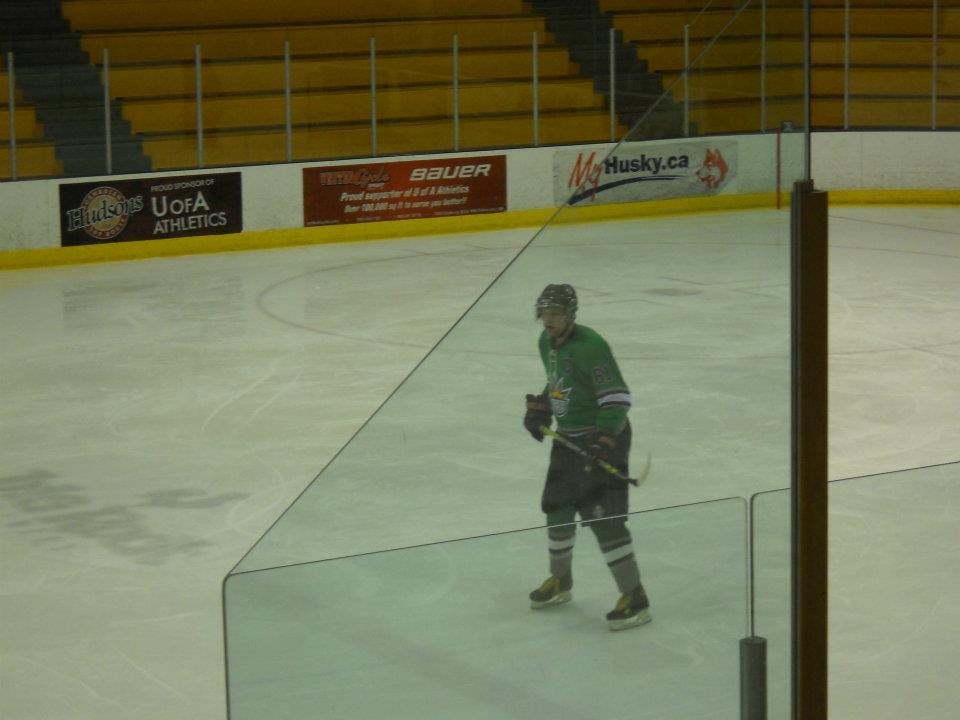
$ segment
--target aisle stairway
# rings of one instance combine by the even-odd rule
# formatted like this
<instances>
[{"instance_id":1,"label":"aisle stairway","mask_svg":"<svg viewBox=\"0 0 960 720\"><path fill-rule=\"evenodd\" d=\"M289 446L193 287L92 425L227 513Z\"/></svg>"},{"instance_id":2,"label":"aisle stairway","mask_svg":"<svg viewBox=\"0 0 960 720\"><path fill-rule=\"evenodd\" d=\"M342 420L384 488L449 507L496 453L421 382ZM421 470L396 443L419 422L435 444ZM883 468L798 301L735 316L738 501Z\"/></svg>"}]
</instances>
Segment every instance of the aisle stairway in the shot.
<instances>
[{"instance_id":1,"label":"aisle stairway","mask_svg":"<svg viewBox=\"0 0 960 720\"><path fill-rule=\"evenodd\" d=\"M25 101L32 105L46 138L54 144L56 157L61 161L64 175L71 176L103 174L107 171L104 108L104 92L100 72L91 65L89 56L81 49L79 35L72 32L60 12L60 3L56 0L8 0L0 6L0 21L3 29L0 38L0 52L13 54L15 79ZM111 103L112 169L114 173L144 172L151 170L149 160L143 153L140 139L134 135L116 103Z\"/></svg>"},{"instance_id":2,"label":"aisle stairway","mask_svg":"<svg viewBox=\"0 0 960 720\"><path fill-rule=\"evenodd\" d=\"M630 136L632 140L680 136L683 128L682 108L670 97L663 97L664 89L661 75L651 72L647 62L639 57L636 44L625 40L622 31L616 29L613 33L613 75L615 108L621 124L633 129ZM614 27L614 14L603 12L598 0L532 0L531 6L546 18L548 28L569 49L571 58L579 64L582 71L593 78L596 89L605 95L609 104L611 77L611 31Z\"/></svg>"}]
</instances>

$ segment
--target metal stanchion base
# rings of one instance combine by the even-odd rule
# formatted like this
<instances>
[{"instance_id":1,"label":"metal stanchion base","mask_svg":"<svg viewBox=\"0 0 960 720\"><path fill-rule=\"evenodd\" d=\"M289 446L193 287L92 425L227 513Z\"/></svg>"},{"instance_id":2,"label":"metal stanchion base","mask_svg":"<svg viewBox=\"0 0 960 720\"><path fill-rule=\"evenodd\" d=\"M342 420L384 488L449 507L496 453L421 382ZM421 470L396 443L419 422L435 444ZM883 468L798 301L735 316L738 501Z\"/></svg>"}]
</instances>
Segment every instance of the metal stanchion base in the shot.
<instances>
[{"instance_id":1,"label":"metal stanchion base","mask_svg":"<svg viewBox=\"0 0 960 720\"><path fill-rule=\"evenodd\" d=\"M741 709L740 716L741 720L767 720L767 683L766 660L766 639L762 637L751 636L741 639L740 644L740 703Z\"/></svg>"}]
</instances>

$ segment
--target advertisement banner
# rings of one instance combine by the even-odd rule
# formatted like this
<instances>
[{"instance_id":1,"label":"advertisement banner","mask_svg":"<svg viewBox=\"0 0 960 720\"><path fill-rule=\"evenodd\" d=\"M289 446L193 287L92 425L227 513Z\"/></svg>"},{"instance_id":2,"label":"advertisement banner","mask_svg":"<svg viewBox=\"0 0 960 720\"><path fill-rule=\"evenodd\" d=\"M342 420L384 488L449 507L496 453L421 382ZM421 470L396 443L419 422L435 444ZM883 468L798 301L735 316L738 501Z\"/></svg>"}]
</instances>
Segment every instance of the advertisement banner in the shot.
<instances>
[{"instance_id":1,"label":"advertisement banner","mask_svg":"<svg viewBox=\"0 0 960 720\"><path fill-rule=\"evenodd\" d=\"M214 174L99 181L82 183L66 183L59 186L62 246L233 233L243 230L241 173L234 172Z\"/></svg>"},{"instance_id":2,"label":"advertisement banner","mask_svg":"<svg viewBox=\"0 0 960 720\"><path fill-rule=\"evenodd\" d=\"M655 145L623 143L608 156L597 150L559 150L554 156L554 201L557 206L623 202L708 195L718 194L735 179L737 172L737 141L708 139Z\"/></svg>"},{"instance_id":3,"label":"advertisement banner","mask_svg":"<svg viewBox=\"0 0 960 720\"><path fill-rule=\"evenodd\" d=\"M303 169L304 225L309 226L423 218L468 214L503 212L506 208L506 160L504 154L465 158L449 158L342 165L307 168Z\"/></svg>"}]
</instances>

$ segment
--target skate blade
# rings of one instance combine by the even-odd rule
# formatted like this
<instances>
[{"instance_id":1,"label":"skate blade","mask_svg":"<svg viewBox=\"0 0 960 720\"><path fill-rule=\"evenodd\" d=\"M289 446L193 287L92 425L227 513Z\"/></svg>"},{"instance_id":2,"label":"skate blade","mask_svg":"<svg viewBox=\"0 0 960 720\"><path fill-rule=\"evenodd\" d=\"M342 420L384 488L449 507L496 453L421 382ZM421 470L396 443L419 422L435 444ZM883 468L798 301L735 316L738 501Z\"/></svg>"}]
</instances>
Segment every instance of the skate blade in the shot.
<instances>
[{"instance_id":1,"label":"skate blade","mask_svg":"<svg viewBox=\"0 0 960 720\"><path fill-rule=\"evenodd\" d=\"M652 621L652 617L647 609L639 612L635 615L629 618L613 620L608 621L610 630L615 631L628 629L646 624Z\"/></svg>"},{"instance_id":2,"label":"skate blade","mask_svg":"<svg viewBox=\"0 0 960 720\"><path fill-rule=\"evenodd\" d=\"M544 601L531 601L531 609L541 609L558 605L568 602L572 599L572 594L568 591L564 591L557 594L548 600Z\"/></svg>"}]
</instances>

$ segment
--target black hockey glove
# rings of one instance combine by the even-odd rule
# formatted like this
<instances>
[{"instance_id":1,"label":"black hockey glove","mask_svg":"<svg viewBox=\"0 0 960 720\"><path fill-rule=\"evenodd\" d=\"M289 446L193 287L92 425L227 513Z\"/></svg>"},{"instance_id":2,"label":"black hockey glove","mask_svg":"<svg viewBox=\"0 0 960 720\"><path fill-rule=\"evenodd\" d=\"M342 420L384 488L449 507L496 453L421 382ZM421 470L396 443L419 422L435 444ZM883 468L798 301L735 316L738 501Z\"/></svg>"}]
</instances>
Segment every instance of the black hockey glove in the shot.
<instances>
[{"instance_id":1,"label":"black hockey glove","mask_svg":"<svg viewBox=\"0 0 960 720\"><path fill-rule=\"evenodd\" d=\"M543 442L544 436L540 426L550 426L552 421L552 413L549 402L545 393L540 395L526 394L526 412L523 423L528 432L539 442Z\"/></svg>"},{"instance_id":2,"label":"black hockey glove","mask_svg":"<svg viewBox=\"0 0 960 720\"><path fill-rule=\"evenodd\" d=\"M599 460L606 462L610 462L611 454L617 445L616 438L598 431L591 435L586 446L586 451Z\"/></svg>"}]
</instances>

